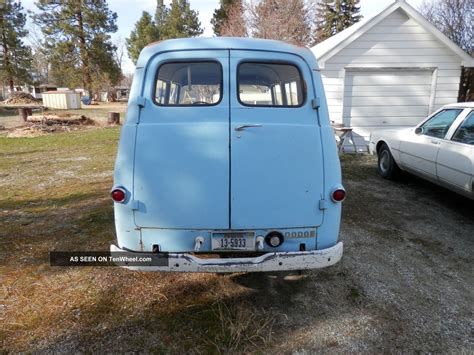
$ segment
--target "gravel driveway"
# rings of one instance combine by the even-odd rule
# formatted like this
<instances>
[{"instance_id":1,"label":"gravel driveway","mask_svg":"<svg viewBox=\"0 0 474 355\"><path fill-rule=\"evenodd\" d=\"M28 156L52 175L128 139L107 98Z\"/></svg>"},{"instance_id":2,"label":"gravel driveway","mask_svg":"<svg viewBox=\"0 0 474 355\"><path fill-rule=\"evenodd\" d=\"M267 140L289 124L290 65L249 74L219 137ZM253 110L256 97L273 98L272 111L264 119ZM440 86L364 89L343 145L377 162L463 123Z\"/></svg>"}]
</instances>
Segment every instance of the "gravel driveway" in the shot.
<instances>
[{"instance_id":1,"label":"gravel driveway","mask_svg":"<svg viewBox=\"0 0 474 355\"><path fill-rule=\"evenodd\" d=\"M377 177L375 157L348 158L343 163L344 183L349 195L344 204L341 236L345 244L345 253L341 263L335 267L309 273L302 287L295 288L288 296L294 310L289 312L294 335L286 340L285 348L302 353L318 351L355 352L474 352L473 315L474 293L473 255L474 247L474 203L462 197L415 177L405 176L398 182L391 182Z\"/></svg>"}]
</instances>

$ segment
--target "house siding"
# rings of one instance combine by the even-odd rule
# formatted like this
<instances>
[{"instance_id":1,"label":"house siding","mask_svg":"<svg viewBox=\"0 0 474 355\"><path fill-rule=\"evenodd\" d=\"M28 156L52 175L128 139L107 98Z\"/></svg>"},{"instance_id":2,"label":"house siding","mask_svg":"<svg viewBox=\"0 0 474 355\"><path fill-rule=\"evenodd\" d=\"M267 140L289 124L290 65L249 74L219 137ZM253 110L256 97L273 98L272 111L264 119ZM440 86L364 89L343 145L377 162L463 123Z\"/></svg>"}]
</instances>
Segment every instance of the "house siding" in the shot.
<instances>
[{"instance_id":1,"label":"house siding","mask_svg":"<svg viewBox=\"0 0 474 355\"><path fill-rule=\"evenodd\" d=\"M326 61L321 70L331 120L340 123L348 123L348 118L343 116L348 114L344 101L345 95L347 100L347 76L355 70L366 71L384 69L404 73L408 70L429 70L433 75L427 83L427 77L422 75L407 76L405 84L408 92L414 92L421 91L420 95L426 95L428 86L431 92L427 114L436 110L445 104L457 101L461 71L461 59L421 25L407 15L402 9L398 9L357 38L351 43ZM373 107L374 113L381 107L379 103L391 96L394 103L400 105L400 100L393 100L394 90L382 87L376 92L357 93L357 100ZM369 126L363 127L354 126L359 142L363 148L372 130L385 128L379 125ZM406 120L398 120L395 114L393 118L387 117L387 126L394 127L406 125ZM414 100L402 95L409 105ZM425 118L424 113L418 120Z\"/></svg>"}]
</instances>

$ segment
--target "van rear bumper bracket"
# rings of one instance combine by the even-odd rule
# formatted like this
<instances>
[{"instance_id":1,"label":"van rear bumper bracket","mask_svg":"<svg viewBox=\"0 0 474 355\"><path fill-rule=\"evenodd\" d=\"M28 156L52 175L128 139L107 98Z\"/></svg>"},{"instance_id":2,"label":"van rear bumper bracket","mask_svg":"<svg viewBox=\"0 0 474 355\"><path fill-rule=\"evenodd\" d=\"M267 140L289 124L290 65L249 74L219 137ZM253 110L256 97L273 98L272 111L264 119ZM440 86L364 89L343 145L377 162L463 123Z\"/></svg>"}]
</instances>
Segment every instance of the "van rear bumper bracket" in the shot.
<instances>
[{"instance_id":1,"label":"van rear bumper bracket","mask_svg":"<svg viewBox=\"0 0 474 355\"><path fill-rule=\"evenodd\" d=\"M332 247L326 249L309 251L285 252L275 252L269 253L256 257L234 258L220 258L210 259L200 258L194 255L183 253L168 253L168 262L166 266L126 266L129 270L142 271L169 272L208 272L217 273L250 272L285 271L290 270L304 270L322 268L336 264L341 259L343 252L343 243L340 242ZM110 252L124 252L126 251L114 245L111 245Z\"/></svg>"}]
</instances>

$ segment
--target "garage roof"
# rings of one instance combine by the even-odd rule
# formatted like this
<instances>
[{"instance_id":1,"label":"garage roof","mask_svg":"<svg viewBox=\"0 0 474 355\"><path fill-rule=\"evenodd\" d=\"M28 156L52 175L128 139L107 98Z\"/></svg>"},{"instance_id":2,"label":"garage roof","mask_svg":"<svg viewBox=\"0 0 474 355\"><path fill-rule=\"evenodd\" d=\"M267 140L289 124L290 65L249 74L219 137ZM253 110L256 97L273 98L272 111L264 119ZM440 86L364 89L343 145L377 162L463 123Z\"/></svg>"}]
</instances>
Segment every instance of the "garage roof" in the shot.
<instances>
[{"instance_id":1,"label":"garage roof","mask_svg":"<svg viewBox=\"0 0 474 355\"><path fill-rule=\"evenodd\" d=\"M474 67L474 59L430 23L416 10L403 0L398 0L373 17L371 17L363 20L338 33L313 47L311 47L320 64L326 61L332 57L355 40L392 13L400 9L406 13L410 17L448 47L448 48L462 59L462 65L469 67Z\"/></svg>"}]
</instances>

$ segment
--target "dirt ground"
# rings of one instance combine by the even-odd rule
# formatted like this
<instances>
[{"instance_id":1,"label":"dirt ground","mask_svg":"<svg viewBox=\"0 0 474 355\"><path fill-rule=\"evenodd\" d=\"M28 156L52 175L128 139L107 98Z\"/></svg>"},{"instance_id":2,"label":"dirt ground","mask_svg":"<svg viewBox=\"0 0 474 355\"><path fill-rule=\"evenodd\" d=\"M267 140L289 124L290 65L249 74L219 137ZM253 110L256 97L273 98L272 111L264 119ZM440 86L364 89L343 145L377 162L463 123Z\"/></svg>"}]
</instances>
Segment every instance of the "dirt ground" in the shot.
<instances>
[{"instance_id":1,"label":"dirt ground","mask_svg":"<svg viewBox=\"0 0 474 355\"><path fill-rule=\"evenodd\" d=\"M344 203L341 236L346 246L342 261L336 266L299 275L286 273L217 275L213 274L167 274L134 272L117 268L53 268L48 265L48 250L105 250L113 240L113 213L108 196L118 128L25 139L0 138L0 189L5 192L0 198L0 272L1 277L0 330L1 350L8 352L26 351L44 353L58 352L221 353L292 353L296 354L364 352L373 353L474 353L473 314L474 204L462 197L419 179L407 177L398 182L390 182L377 177L374 157L343 157L343 174L348 196Z\"/></svg>"},{"instance_id":2,"label":"dirt ground","mask_svg":"<svg viewBox=\"0 0 474 355\"><path fill-rule=\"evenodd\" d=\"M106 124L108 112L119 112L121 121L125 118L125 113L127 106L127 102L112 102L114 103L103 102L95 103L92 105L82 105L82 109L72 110L59 110L51 109L45 110L39 109L33 109L33 115L39 115L43 113L52 114L63 114L68 113L74 115L83 115L94 120L99 124ZM25 123L18 114L18 110L11 108L2 108L0 104L0 125L8 129L9 129L21 126Z\"/></svg>"}]
</instances>

